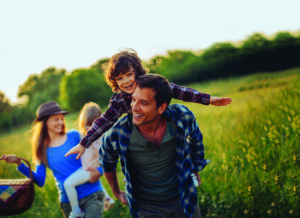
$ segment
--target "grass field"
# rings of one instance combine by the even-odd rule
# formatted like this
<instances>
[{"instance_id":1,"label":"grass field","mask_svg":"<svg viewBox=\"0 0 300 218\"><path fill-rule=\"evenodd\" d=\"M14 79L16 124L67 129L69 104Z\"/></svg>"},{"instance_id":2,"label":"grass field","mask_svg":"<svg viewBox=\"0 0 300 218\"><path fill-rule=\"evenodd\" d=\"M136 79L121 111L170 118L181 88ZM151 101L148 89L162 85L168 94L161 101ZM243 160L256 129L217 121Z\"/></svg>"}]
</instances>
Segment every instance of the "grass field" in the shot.
<instances>
[{"instance_id":1,"label":"grass field","mask_svg":"<svg viewBox=\"0 0 300 218\"><path fill-rule=\"evenodd\" d=\"M190 103L186 104L196 115L199 125L204 137L205 153L207 159L211 160L210 164L201 172L202 184L198 189L201 212L203 217L300 217L300 206L299 195L300 173L299 169L300 161L299 151L300 119L300 68L280 72L256 74L242 77L196 84L191 84L190 86L211 95L231 97L233 101L231 105L223 107L204 106ZM14 217L63 217L59 207L57 190L51 172L47 171L46 185L42 188L35 186L36 198L32 208L23 214ZM31 160L30 135L30 125L0 135L0 142L1 150L0 154L16 154ZM121 204L117 201L113 209L105 213L104 217L130 217L127 206ZM0 172L1 178L12 178L23 177L15 170L15 166L7 165L2 162L0 164ZM75 120L78 114L72 114L66 117L69 129L76 128ZM102 177L102 181L107 190L111 193L106 181ZM123 177L119 171L120 184ZM181 103L177 101L172 102Z\"/></svg>"}]
</instances>

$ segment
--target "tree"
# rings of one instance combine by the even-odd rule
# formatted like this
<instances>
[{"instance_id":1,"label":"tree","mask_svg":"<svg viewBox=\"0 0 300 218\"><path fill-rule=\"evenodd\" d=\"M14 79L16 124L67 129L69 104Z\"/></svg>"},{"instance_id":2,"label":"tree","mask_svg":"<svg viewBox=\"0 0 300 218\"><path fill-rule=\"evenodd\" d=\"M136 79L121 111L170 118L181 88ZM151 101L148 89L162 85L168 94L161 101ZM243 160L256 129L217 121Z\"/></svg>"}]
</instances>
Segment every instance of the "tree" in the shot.
<instances>
[{"instance_id":1,"label":"tree","mask_svg":"<svg viewBox=\"0 0 300 218\"><path fill-rule=\"evenodd\" d=\"M57 69L54 67L50 67L45 70L40 74L33 74L29 76L25 83L20 86L18 93L18 97L26 97L26 105L33 111L35 111L39 105L47 101L58 101L59 94L59 90L61 79L65 74L66 71L63 69Z\"/></svg>"},{"instance_id":2,"label":"tree","mask_svg":"<svg viewBox=\"0 0 300 218\"><path fill-rule=\"evenodd\" d=\"M110 87L106 83L103 76L104 75L93 69L78 69L74 71L69 75L65 75L61 82L60 91L60 95L59 99L61 104L67 109L71 111L76 111L80 110L83 105L87 102L92 101L97 103L101 106L107 106L112 93Z\"/></svg>"},{"instance_id":3,"label":"tree","mask_svg":"<svg viewBox=\"0 0 300 218\"><path fill-rule=\"evenodd\" d=\"M10 103L8 98L5 96L4 92L0 91L0 132L4 130L7 130L11 129L12 125L12 117L11 110L12 112L12 107Z\"/></svg>"},{"instance_id":4,"label":"tree","mask_svg":"<svg viewBox=\"0 0 300 218\"><path fill-rule=\"evenodd\" d=\"M101 73L104 73L106 70L108 63L110 59L108 58L104 58L99 60L89 68L94 69Z\"/></svg>"}]
</instances>

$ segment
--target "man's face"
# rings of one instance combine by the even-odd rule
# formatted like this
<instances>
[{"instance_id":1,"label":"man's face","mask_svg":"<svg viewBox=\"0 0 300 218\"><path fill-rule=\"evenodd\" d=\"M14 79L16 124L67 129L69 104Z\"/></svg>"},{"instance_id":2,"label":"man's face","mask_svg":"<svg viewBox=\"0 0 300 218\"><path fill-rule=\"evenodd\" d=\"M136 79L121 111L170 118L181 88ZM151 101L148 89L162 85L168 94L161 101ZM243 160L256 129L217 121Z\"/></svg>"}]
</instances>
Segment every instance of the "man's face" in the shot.
<instances>
[{"instance_id":1,"label":"man's face","mask_svg":"<svg viewBox=\"0 0 300 218\"><path fill-rule=\"evenodd\" d=\"M136 126L149 125L153 125L153 123L160 119L160 116L162 112L160 112L160 108L156 109L156 102L154 98L155 94L155 92L150 88L143 88L141 89L137 86L132 96L132 101L131 105L133 116L133 122Z\"/></svg>"}]
</instances>

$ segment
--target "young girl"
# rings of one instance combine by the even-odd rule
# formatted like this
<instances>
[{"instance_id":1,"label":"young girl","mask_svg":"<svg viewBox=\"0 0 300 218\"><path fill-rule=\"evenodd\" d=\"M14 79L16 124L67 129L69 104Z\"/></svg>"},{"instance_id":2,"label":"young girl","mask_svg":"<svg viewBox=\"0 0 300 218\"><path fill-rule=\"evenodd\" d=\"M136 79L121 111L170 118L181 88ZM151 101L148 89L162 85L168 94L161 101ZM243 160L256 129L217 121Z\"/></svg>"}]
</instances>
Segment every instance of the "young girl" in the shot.
<instances>
[{"instance_id":1,"label":"young girl","mask_svg":"<svg viewBox=\"0 0 300 218\"><path fill-rule=\"evenodd\" d=\"M69 176L82 167L81 161L76 159L74 155L67 157L63 156L66 152L79 143L80 139L80 132L73 130L67 132L64 116L67 112L61 109L61 107L55 102L48 102L43 104L38 108L37 113L36 123L33 130L32 145L33 160L36 164L36 170L33 174L34 183L41 187L45 184L46 174L46 167L51 170L55 178L57 187L59 192L60 206L66 218L70 217L71 208L69 200L64 188L64 182ZM91 167L90 170L89 177L91 177L90 182L85 181L81 185L77 187L77 191L80 207L84 210L84 214L86 218L102 217L103 209L103 202L104 194L99 179L101 174L103 174L102 168ZM14 155L6 155L2 157L8 162L18 164L18 170L28 177L30 177L29 168L24 164Z\"/></svg>"},{"instance_id":2,"label":"young girl","mask_svg":"<svg viewBox=\"0 0 300 218\"><path fill-rule=\"evenodd\" d=\"M79 144L66 153L66 156L78 153L76 158L80 158L84 152L93 142L102 136L102 134L112 127L115 122L120 118L123 113L132 113L130 105L132 99L132 95L135 89L136 85L135 79L140 76L146 74L146 70L143 68L142 63L136 52L133 50L128 50L115 54L110 60L108 69L106 73L106 80L107 82L115 93L112 97L108 108L106 112L102 114L99 118L95 120L93 124L85 136L81 140ZM190 88L182 87L172 83L170 83L173 93L173 98L188 102L200 103L206 105L225 106L231 102L230 98L211 97L211 96Z\"/></svg>"},{"instance_id":3,"label":"young girl","mask_svg":"<svg viewBox=\"0 0 300 218\"><path fill-rule=\"evenodd\" d=\"M90 147L81 157L82 167L76 171L67 178L64 183L64 187L68 196L71 206L72 210L71 217L82 217L83 213L79 207L77 194L76 187L90 180L90 173L86 170L92 167L92 168L96 168L100 167L99 164L99 154L98 152L101 144L99 140L96 140ZM96 103L90 102L85 104L81 110L78 121L79 123L79 130L81 134L85 134L96 118L100 117L101 113L102 113L100 107ZM107 210L115 201L109 196L103 186L102 188L105 194L104 210Z\"/></svg>"}]
</instances>

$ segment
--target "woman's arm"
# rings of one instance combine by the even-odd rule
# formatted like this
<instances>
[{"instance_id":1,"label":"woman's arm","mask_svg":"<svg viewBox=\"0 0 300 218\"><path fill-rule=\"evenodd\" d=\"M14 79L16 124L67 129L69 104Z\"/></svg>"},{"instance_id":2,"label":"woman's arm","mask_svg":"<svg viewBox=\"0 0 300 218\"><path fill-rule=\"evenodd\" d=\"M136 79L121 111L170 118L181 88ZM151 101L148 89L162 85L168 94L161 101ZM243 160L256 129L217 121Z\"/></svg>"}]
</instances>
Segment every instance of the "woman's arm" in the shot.
<instances>
[{"instance_id":1,"label":"woman's arm","mask_svg":"<svg viewBox=\"0 0 300 218\"><path fill-rule=\"evenodd\" d=\"M30 178L30 172L29 167L22 163L21 159L14 155L3 155L1 158L5 160L8 163L14 163L18 165L17 169L24 175ZM41 164L36 167L36 172L32 171L33 175L33 179L34 183L41 187L44 185L46 177L46 169L45 165Z\"/></svg>"},{"instance_id":2,"label":"woman's arm","mask_svg":"<svg viewBox=\"0 0 300 218\"><path fill-rule=\"evenodd\" d=\"M33 179L34 183L40 187L43 187L45 182L46 176L46 169L45 165L41 164L40 164L36 166L36 172L32 171L33 175ZM23 163L21 163L18 167L17 169L23 174L29 178L30 178L30 172L28 167Z\"/></svg>"}]
</instances>

